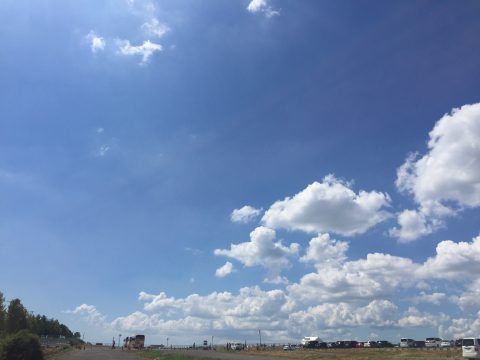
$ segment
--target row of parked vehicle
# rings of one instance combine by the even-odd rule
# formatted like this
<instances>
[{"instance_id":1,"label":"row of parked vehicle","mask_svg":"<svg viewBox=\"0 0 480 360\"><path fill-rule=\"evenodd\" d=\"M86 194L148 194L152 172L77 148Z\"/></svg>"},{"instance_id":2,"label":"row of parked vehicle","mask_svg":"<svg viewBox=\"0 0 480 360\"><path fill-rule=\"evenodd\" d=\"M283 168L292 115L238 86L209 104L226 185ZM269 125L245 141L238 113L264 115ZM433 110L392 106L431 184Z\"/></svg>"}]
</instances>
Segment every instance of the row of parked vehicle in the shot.
<instances>
[{"instance_id":1,"label":"row of parked vehicle","mask_svg":"<svg viewBox=\"0 0 480 360\"><path fill-rule=\"evenodd\" d=\"M306 348L318 349L335 348L389 348L393 347L408 348L441 348L458 347L462 346L462 339L452 340L446 340L435 337L429 337L424 340L426 341L420 341L408 338L402 338L398 344L393 344L390 342L385 340L375 341L370 340L365 342L352 340L348 341L324 342L319 337L303 337L301 347ZM292 350L297 347L290 345L284 346L284 350Z\"/></svg>"},{"instance_id":2,"label":"row of parked vehicle","mask_svg":"<svg viewBox=\"0 0 480 360\"><path fill-rule=\"evenodd\" d=\"M458 347L462 346L462 339L452 340L443 340L439 338L435 337L430 337L425 339L425 341L420 341L412 339L407 338L403 338L400 340L399 347L406 348L424 348L422 347L431 348L441 348Z\"/></svg>"},{"instance_id":3,"label":"row of parked vehicle","mask_svg":"<svg viewBox=\"0 0 480 360\"><path fill-rule=\"evenodd\" d=\"M364 342L351 340L349 341L323 342L321 341L309 341L303 344L303 348L314 348L318 349L335 348L361 348L365 347L386 348L390 348L396 346L390 342L385 340L377 341L370 341ZM289 344L290 348L284 347L285 350L293 349Z\"/></svg>"}]
</instances>

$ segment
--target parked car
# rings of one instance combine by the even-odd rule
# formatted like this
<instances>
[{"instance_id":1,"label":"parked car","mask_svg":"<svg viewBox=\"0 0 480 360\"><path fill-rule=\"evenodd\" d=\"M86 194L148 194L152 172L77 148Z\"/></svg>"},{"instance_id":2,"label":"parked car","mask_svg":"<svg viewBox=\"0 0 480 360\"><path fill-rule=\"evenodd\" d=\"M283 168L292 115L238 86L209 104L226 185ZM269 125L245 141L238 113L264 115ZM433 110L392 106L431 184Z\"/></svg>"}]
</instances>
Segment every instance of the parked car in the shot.
<instances>
[{"instance_id":1,"label":"parked car","mask_svg":"<svg viewBox=\"0 0 480 360\"><path fill-rule=\"evenodd\" d=\"M288 351L293 350L292 346L290 345L284 345L283 348L284 351Z\"/></svg>"},{"instance_id":2,"label":"parked car","mask_svg":"<svg viewBox=\"0 0 480 360\"><path fill-rule=\"evenodd\" d=\"M394 347L394 346L391 342L384 340L382 340L377 342L377 346L383 348L389 348Z\"/></svg>"},{"instance_id":3,"label":"parked car","mask_svg":"<svg viewBox=\"0 0 480 360\"><path fill-rule=\"evenodd\" d=\"M345 342L345 347L348 348L356 348L358 343L357 341L352 340L350 341L345 341L344 344Z\"/></svg>"},{"instance_id":4,"label":"parked car","mask_svg":"<svg viewBox=\"0 0 480 360\"><path fill-rule=\"evenodd\" d=\"M328 342L327 344L327 348L336 348L336 342Z\"/></svg>"},{"instance_id":5,"label":"parked car","mask_svg":"<svg viewBox=\"0 0 480 360\"><path fill-rule=\"evenodd\" d=\"M231 349L234 350L242 350L244 348L244 344L240 343L235 343L231 344Z\"/></svg>"},{"instance_id":6,"label":"parked car","mask_svg":"<svg viewBox=\"0 0 480 360\"><path fill-rule=\"evenodd\" d=\"M327 343L325 342L319 342L317 346L317 348L323 348L323 349L327 348Z\"/></svg>"},{"instance_id":7,"label":"parked car","mask_svg":"<svg viewBox=\"0 0 480 360\"><path fill-rule=\"evenodd\" d=\"M462 343L463 339L458 339L456 340L455 341L455 347L461 347L462 345Z\"/></svg>"},{"instance_id":8,"label":"parked car","mask_svg":"<svg viewBox=\"0 0 480 360\"><path fill-rule=\"evenodd\" d=\"M442 342L442 339L441 339L437 337L427 337L425 341L425 346L428 348L435 347L439 348Z\"/></svg>"},{"instance_id":9,"label":"parked car","mask_svg":"<svg viewBox=\"0 0 480 360\"><path fill-rule=\"evenodd\" d=\"M455 343L451 340L442 340L441 344L440 345L441 348L448 348L453 346L454 344Z\"/></svg>"},{"instance_id":10,"label":"parked car","mask_svg":"<svg viewBox=\"0 0 480 360\"><path fill-rule=\"evenodd\" d=\"M368 341L364 343L364 347L371 347L369 348L377 347L377 342L375 341Z\"/></svg>"},{"instance_id":11,"label":"parked car","mask_svg":"<svg viewBox=\"0 0 480 360\"><path fill-rule=\"evenodd\" d=\"M426 346L426 342L424 341L415 341L413 347L418 348L424 348Z\"/></svg>"},{"instance_id":12,"label":"parked car","mask_svg":"<svg viewBox=\"0 0 480 360\"><path fill-rule=\"evenodd\" d=\"M401 338L399 346L403 348L413 347L415 342L415 340L407 338Z\"/></svg>"},{"instance_id":13,"label":"parked car","mask_svg":"<svg viewBox=\"0 0 480 360\"><path fill-rule=\"evenodd\" d=\"M475 359L480 359L480 338L464 338L462 341L462 355L464 358Z\"/></svg>"}]
</instances>

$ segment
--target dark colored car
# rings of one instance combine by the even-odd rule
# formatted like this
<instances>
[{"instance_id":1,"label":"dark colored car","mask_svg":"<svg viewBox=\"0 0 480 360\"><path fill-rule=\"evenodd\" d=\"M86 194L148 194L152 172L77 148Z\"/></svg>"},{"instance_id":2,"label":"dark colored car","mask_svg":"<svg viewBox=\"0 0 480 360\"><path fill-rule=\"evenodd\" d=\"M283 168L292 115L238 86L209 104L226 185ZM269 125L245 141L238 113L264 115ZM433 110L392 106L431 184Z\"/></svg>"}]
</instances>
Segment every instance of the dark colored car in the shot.
<instances>
[{"instance_id":1,"label":"dark colored car","mask_svg":"<svg viewBox=\"0 0 480 360\"><path fill-rule=\"evenodd\" d=\"M378 341L377 344L378 347L387 348L391 348L395 346L390 342L385 340L380 340L382 341Z\"/></svg>"},{"instance_id":2,"label":"dark colored car","mask_svg":"<svg viewBox=\"0 0 480 360\"><path fill-rule=\"evenodd\" d=\"M462 345L462 343L463 339L456 339L454 345L456 347L461 347Z\"/></svg>"},{"instance_id":3,"label":"dark colored car","mask_svg":"<svg viewBox=\"0 0 480 360\"><path fill-rule=\"evenodd\" d=\"M336 341L335 344L335 348L343 348L347 347L345 345L345 341Z\"/></svg>"},{"instance_id":4,"label":"dark colored car","mask_svg":"<svg viewBox=\"0 0 480 360\"><path fill-rule=\"evenodd\" d=\"M317 348L323 349L327 348L327 343L325 342L320 342L317 344Z\"/></svg>"},{"instance_id":5,"label":"dark colored car","mask_svg":"<svg viewBox=\"0 0 480 360\"><path fill-rule=\"evenodd\" d=\"M336 348L336 342L328 342L327 344L327 348Z\"/></svg>"},{"instance_id":6,"label":"dark colored car","mask_svg":"<svg viewBox=\"0 0 480 360\"><path fill-rule=\"evenodd\" d=\"M345 341L345 347L348 348L356 348L358 343L357 341Z\"/></svg>"},{"instance_id":7,"label":"dark colored car","mask_svg":"<svg viewBox=\"0 0 480 360\"><path fill-rule=\"evenodd\" d=\"M426 347L426 342L424 341L415 341L413 345L413 347L418 348L422 348Z\"/></svg>"}]
</instances>

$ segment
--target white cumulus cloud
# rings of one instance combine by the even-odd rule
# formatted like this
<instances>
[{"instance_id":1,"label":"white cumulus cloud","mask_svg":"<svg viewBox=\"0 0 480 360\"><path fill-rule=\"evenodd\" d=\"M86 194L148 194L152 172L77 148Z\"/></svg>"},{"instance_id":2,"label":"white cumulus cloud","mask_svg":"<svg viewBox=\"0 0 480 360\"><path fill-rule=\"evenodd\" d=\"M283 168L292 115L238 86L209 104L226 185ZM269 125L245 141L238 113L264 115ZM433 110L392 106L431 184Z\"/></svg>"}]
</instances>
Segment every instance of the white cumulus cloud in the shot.
<instances>
[{"instance_id":1,"label":"white cumulus cloud","mask_svg":"<svg viewBox=\"0 0 480 360\"><path fill-rule=\"evenodd\" d=\"M293 298L297 301L307 305L312 305L319 301L327 302L369 300L378 299L392 296L398 287L410 287L416 280L415 275L420 265L413 263L410 259L379 253L367 254L367 258L353 261L347 261L342 264L326 264L318 267L317 272L304 275L298 283L290 285L288 289Z\"/></svg>"},{"instance_id":2,"label":"white cumulus cloud","mask_svg":"<svg viewBox=\"0 0 480 360\"><path fill-rule=\"evenodd\" d=\"M450 319L449 316L443 313L435 314L427 313L423 313L414 307L410 307L405 313L403 317L399 319L398 324L401 327L437 327L446 322Z\"/></svg>"},{"instance_id":3,"label":"white cumulus cloud","mask_svg":"<svg viewBox=\"0 0 480 360\"><path fill-rule=\"evenodd\" d=\"M288 256L297 254L299 249L299 244L293 243L288 246L283 245L281 241L274 242L276 235L275 231L266 227L261 226L250 232L250 241L238 244L231 244L230 249L215 249L214 254L218 256L226 256L235 259L248 267L257 266L263 266L269 270L267 280L277 278L281 270L289 266Z\"/></svg>"},{"instance_id":4,"label":"white cumulus cloud","mask_svg":"<svg viewBox=\"0 0 480 360\"><path fill-rule=\"evenodd\" d=\"M390 204L390 198L388 194L374 191L369 192L361 191L357 194L351 189L349 184L336 178L332 175L328 175L320 182L314 182L299 193L295 195L276 202L265 212L262 221L265 225L271 228L283 228L291 230L300 230L311 233L331 232L347 236L351 236L365 232L370 228L388 218L390 214L385 210Z\"/></svg>"},{"instance_id":5,"label":"white cumulus cloud","mask_svg":"<svg viewBox=\"0 0 480 360\"><path fill-rule=\"evenodd\" d=\"M343 241L338 241L331 239L329 233L321 234L310 240L308 248L305 255L299 261L312 263L319 269L323 268L326 265L335 265L344 262L346 259L346 252L349 247L348 243Z\"/></svg>"},{"instance_id":6,"label":"white cumulus cloud","mask_svg":"<svg viewBox=\"0 0 480 360\"><path fill-rule=\"evenodd\" d=\"M221 278L222 278L227 276L233 272L234 268L232 263L227 261L224 265L217 269L216 268L215 276Z\"/></svg>"},{"instance_id":7,"label":"white cumulus cloud","mask_svg":"<svg viewBox=\"0 0 480 360\"><path fill-rule=\"evenodd\" d=\"M106 41L103 37L99 36L92 30L85 36L85 38L90 46L92 53L95 53L104 49L106 45Z\"/></svg>"},{"instance_id":8,"label":"white cumulus cloud","mask_svg":"<svg viewBox=\"0 0 480 360\"><path fill-rule=\"evenodd\" d=\"M455 280L456 279L476 279L477 275L480 271L480 236L478 236L470 242L454 242L450 240L442 241L436 245L436 256L427 259L422 268L420 274L424 278L434 278Z\"/></svg>"},{"instance_id":9,"label":"white cumulus cloud","mask_svg":"<svg viewBox=\"0 0 480 360\"><path fill-rule=\"evenodd\" d=\"M426 292L421 292L420 294L411 298L411 301L416 304L421 303L429 303L437 305L440 305L441 302L446 299L446 294L444 293L437 292L429 294L425 293Z\"/></svg>"},{"instance_id":10,"label":"white cumulus cloud","mask_svg":"<svg viewBox=\"0 0 480 360\"><path fill-rule=\"evenodd\" d=\"M267 18L270 18L277 15L280 15L280 11L273 9L271 5L269 4L269 0L251 0L247 6L247 10L252 13L257 13L261 12L264 13Z\"/></svg>"},{"instance_id":11,"label":"white cumulus cloud","mask_svg":"<svg viewBox=\"0 0 480 360\"><path fill-rule=\"evenodd\" d=\"M82 304L78 306L73 310L69 310L65 312L69 313L82 316L86 318L91 324L99 326L106 326L106 317L99 311L97 309L94 305Z\"/></svg>"},{"instance_id":12,"label":"white cumulus cloud","mask_svg":"<svg viewBox=\"0 0 480 360\"><path fill-rule=\"evenodd\" d=\"M403 210L398 216L398 220L399 228L395 227L389 230L390 236L398 238L400 242L406 243L414 240L421 236L427 235L431 233L438 228L442 224L437 221L429 221L423 212L412 210Z\"/></svg>"},{"instance_id":13,"label":"white cumulus cloud","mask_svg":"<svg viewBox=\"0 0 480 360\"><path fill-rule=\"evenodd\" d=\"M257 209L251 206L247 205L239 209L234 209L232 212L230 217L232 222L243 223L247 223L252 221L260 215L262 211L262 209Z\"/></svg>"},{"instance_id":14,"label":"white cumulus cloud","mask_svg":"<svg viewBox=\"0 0 480 360\"><path fill-rule=\"evenodd\" d=\"M397 171L396 187L401 191L412 194L419 207L418 211L408 213L402 212L399 217L400 228L391 230L391 235L403 240L411 240L430 233L442 226L445 216L451 216L466 208L476 208L480 206L480 102L452 110L451 114L445 114L435 125L429 135L428 150L426 154L422 156L415 154L408 156L404 164Z\"/></svg>"},{"instance_id":15,"label":"white cumulus cloud","mask_svg":"<svg viewBox=\"0 0 480 360\"><path fill-rule=\"evenodd\" d=\"M352 329L364 327L394 329L423 328L443 334L459 335L480 329L480 316L475 313L479 308L479 281L475 278L479 270L480 236L469 242L442 241L438 244L436 254L424 262L416 263L409 259L388 254L372 253L363 258L352 260L346 258L347 245L324 234L312 239L304 261L323 265L317 268L317 272L304 275L298 282L287 285L284 289L262 290L259 286L241 288L237 293L227 292L212 292L204 295L195 293L182 297L174 297L162 292L155 294L142 292L137 296L143 308L109 322L93 305L82 304L70 313L85 317L93 324L109 330L178 336L194 338L207 332L215 334L216 338L238 338L239 334L249 337L254 329L261 329L272 338L285 341L301 337L306 333L334 338L350 337ZM447 300L457 304L466 315L454 319L442 312L422 312L412 304L423 303L437 304ZM441 292L422 292L410 298L401 295L408 291L416 291L420 281L432 285L454 284L451 295ZM267 250L274 244L275 234L271 229L260 228L251 236L252 241L258 237L266 237ZM408 310L400 313L398 304L393 300L400 296L402 302L410 302ZM257 259L243 259L244 263L259 264L260 253L256 253ZM323 254L330 251L335 261L325 261ZM454 293L463 288L463 292Z\"/></svg>"}]
</instances>

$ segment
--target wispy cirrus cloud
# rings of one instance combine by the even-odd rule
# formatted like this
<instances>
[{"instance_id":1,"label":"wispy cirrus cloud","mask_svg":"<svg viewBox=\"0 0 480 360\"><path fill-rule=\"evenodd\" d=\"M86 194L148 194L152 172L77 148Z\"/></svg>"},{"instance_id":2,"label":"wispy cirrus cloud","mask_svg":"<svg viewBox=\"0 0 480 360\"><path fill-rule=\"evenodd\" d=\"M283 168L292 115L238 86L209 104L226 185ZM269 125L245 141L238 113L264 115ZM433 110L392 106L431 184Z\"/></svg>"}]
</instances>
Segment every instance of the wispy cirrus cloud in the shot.
<instances>
[{"instance_id":1,"label":"wispy cirrus cloud","mask_svg":"<svg viewBox=\"0 0 480 360\"><path fill-rule=\"evenodd\" d=\"M147 64L155 52L159 52L163 50L162 45L154 43L149 40L144 41L142 45L132 46L129 40L117 40L118 54L125 56L141 56L141 64Z\"/></svg>"},{"instance_id":2,"label":"wispy cirrus cloud","mask_svg":"<svg viewBox=\"0 0 480 360\"><path fill-rule=\"evenodd\" d=\"M149 35L153 35L159 38L163 37L166 33L170 31L170 28L165 24L160 22L157 18L153 17L146 22L142 24L141 28Z\"/></svg>"}]
</instances>

